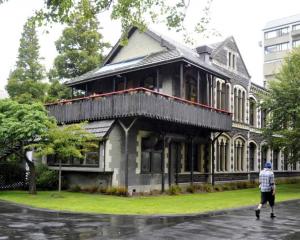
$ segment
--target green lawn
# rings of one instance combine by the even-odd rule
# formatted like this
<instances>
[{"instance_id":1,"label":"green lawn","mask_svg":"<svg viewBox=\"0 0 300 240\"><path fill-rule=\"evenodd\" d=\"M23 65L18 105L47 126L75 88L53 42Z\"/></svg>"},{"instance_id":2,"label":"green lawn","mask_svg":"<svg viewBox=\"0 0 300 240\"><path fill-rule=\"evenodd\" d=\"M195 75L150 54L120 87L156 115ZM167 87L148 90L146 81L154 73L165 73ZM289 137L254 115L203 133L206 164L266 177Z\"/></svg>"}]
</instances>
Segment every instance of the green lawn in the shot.
<instances>
[{"instance_id":1,"label":"green lawn","mask_svg":"<svg viewBox=\"0 0 300 240\"><path fill-rule=\"evenodd\" d=\"M96 194L78 193L62 192L60 197L55 196L55 192L45 191L40 191L37 195L33 196L23 191L6 191L0 192L0 199L27 205L34 207L58 210L63 210L77 212L100 213L123 214L176 214L197 213L252 205L256 205L259 201L260 197L259 193L259 189L249 189L230 191L212 193L186 194L174 196L162 195L164 196L136 197L129 198L123 197L108 196ZM293 199L300 199L300 184L281 184L277 188L276 202Z\"/></svg>"}]
</instances>

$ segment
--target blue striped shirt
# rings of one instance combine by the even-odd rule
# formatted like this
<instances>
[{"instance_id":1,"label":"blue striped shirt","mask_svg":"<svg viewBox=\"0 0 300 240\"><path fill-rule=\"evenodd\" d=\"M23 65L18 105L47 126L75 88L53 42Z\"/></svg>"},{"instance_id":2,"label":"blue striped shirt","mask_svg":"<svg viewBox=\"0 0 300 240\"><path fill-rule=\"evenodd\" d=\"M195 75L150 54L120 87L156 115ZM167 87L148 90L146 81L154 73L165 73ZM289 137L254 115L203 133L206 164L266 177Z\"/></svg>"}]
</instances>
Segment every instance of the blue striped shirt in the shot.
<instances>
[{"instance_id":1,"label":"blue striped shirt","mask_svg":"<svg viewBox=\"0 0 300 240\"><path fill-rule=\"evenodd\" d=\"M269 169L265 168L260 172L259 177L260 188L261 192L270 192L274 189L275 189L274 173Z\"/></svg>"}]
</instances>

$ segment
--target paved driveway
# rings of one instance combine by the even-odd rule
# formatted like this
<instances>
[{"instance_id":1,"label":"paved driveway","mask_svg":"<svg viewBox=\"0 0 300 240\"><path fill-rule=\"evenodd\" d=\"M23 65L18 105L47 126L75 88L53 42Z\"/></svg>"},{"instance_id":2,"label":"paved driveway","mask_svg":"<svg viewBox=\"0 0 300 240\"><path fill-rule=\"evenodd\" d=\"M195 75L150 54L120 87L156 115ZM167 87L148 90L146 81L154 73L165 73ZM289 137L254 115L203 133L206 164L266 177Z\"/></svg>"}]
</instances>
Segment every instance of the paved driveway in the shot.
<instances>
[{"instance_id":1,"label":"paved driveway","mask_svg":"<svg viewBox=\"0 0 300 240\"><path fill-rule=\"evenodd\" d=\"M206 214L195 216L150 217L136 216L121 216L99 215L77 214L53 212L49 211L35 210L0 201L0 239L73 239L169 239L186 239L190 240L195 239L257 239L279 239L296 240L300 239L300 200L277 204L276 216L278 217L273 220L269 218L269 209L263 209L260 220L255 220L253 208L247 208L212 214Z\"/></svg>"}]
</instances>

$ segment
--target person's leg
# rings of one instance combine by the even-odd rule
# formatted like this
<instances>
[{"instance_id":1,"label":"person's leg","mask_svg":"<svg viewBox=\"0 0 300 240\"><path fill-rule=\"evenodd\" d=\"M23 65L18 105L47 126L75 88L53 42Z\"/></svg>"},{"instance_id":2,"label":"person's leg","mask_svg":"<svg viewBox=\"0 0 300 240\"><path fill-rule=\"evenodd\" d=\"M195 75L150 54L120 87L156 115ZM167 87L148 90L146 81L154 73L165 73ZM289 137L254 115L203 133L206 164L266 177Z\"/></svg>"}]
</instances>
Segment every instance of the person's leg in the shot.
<instances>
[{"instance_id":1,"label":"person's leg","mask_svg":"<svg viewBox=\"0 0 300 240\"><path fill-rule=\"evenodd\" d=\"M266 198L266 194L265 192L261 192L261 201L258 206L256 210L255 209L255 214L258 220L260 217L260 212L261 208L263 205L264 204L265 204L267 199Z\"/></svg>"},{"instance_id":2,"label":"person's leg","mask_svg":"<svg viewBox=\"0 0 300 240\"><path fill-rule=\"evenodd\" d=\"M274 212L275 200L275 195L271 194L273 193L271 191L270 196L269 203L271 208L271 212L270 216L271 218L275 218L276 217Z\"/></svg>"}]
</instances>

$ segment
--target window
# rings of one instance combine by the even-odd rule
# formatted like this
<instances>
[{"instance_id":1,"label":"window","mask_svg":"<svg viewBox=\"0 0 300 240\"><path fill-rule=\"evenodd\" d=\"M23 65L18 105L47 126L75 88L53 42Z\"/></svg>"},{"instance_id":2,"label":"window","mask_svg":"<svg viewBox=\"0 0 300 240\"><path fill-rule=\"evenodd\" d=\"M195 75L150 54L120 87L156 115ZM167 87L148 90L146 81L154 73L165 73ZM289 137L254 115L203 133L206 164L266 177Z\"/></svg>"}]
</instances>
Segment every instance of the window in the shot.
<instances>
[{"instance_id":1,"label":"window","mask_svg":"<svg viewBox=\"0 0 300 240\"><path fill-rule=\"evenodd\" d=\"M264 167L267 161L267 155L268 147L264 145L263 147L262 145L261 152L261 169L264 169Z\"/></svg>"},{"instance_id":2,"label":"window","mask_svg":"<svg viewBox=\"0 0 300 240\"><path fill-rule=\"evenodd\" d=\"M236 55L233 53L229 51L228 52L228 62L227 60L228 64L228 67L234 69L236 69Z\"/></svg>"},{"instance_id":3,"label":"window","mask_svg":"<svg viewBox=\"0 0 300 240\"><path fill-rule=\"evenodd\" d=\"M83 158L77 158L73 157L61 159L58 155L48 155L47 158L47 164L51 166L60 164L59 163L59 159L61 162L62 166L67 166L74 167L78 166L83 167L81 166L88 167L99 167L99 162L104 163L104 142L100 142L102 143L96 143L97 147L90 148L88 152L85 153Z\"/></svg>"},{"instance_id":4,"label":"window","mask_svg":"<svg viewBox=\"0 0 300 240\"><path fill-rule=\"evenodd\" d=\"M222 136L220 137L219 137L216 143L216 171L220 172L221 171L228 171L229 167L229 148L230 142L229 144L229 139L223 136Z\"/></svg>"},{"instance_id":5,"label":"window","mask_svg":"<svg viewBox=\"0 0 300 240\"><path fill-rule=\"evenodd\" d=\"M292 31L295 31L300 30L300 24L297 24L292 26Z\"/></svg>"},{"instance_id":6,"label":"window","mask_svg":"<svg viewBox=\"0 0 300 240\"><path fill-rule=\"evenodd\" d=\"M143 83L143 87L151 90L155 90L156 83L156 79L152 76L148 76L148 77L144 79Z\"/></svg>"},{"instance_id":7,"label":"window","mask_svg":"<svg viewBox=\"0 0 300 240\"><path fill-rule=\"evenodd\" d=\"M237 121L238 121L238 97L237 90L235 87L234 92L234 120Z\"/></svg>"},{"instance_id":8,"label":"window","mask_svg":"<svg viewBox=\"0 0 300 240\"><path fill-rule=\"evenodd\" d=\"M256 153L256 146L252 141L249 145L249 155L250 167L250 171L254 171L255 169Z\"/></svg>"},{"instance_id":9,"label":"window","mask_svg":"<svg viewBox=\"0 0 300 240\"><path fill-rule=\"evenodd\" d=\"M72 88L72 90L73 98L77 98L86 96L86 91L81 89Z\"/></svg>"},{"instance_id":10,"label":"window","mask_svg":"<svg viewBox=\"0 0 300 240\"><path fill-rule=\"evenodd\" d=\"M293 41L292 46L293 44L293 48L298 47L300 46L300 40L297 40Z\"/></svg>"},{"instance_id":11,"label":"window","mask_svg":"<svg viewBox=\"0 0 300 240\"><path fill-rule=\"evenodd\" d=\"M232 65L233 69L235 69L236 63L236 59L234 58L236 58L234 54L232 54Z\"/></svg>"},{"instance_id":12,"label":"window","mask_svg":"<svg viewBox=\"0 0 300 240\"><path fill-rule=\"evenodd\" d=\"M186 81L186 99L190 101L196 102L197 100L197 93L196 80L192 77L189 76Z\"/></svg>"},{"instance_id":13,"label":"window","mask_svg":"<svg viewBox=\"0 0 300 240\"><path fill-rule=\"evenodd\" d=\"M265 55L272 53L283 51L287 50L289 49L288 44L288 42L284 43L283 43L269 46L265 47Z\"/></svg>"},{"instance_id":14,"label":"window","mask_svg":"<svg viewBox=\"0 0 300 240\"><path fill-rule=\"evenodd\" d=\"M250 125L255 127L256 125L256 103L254 99L252 98L250 98L250 108L249 112L250 110L249 116L250 114L249 118L250 117L249 121Z\"/></svg>"},{"instance_id":15,"label":"window","mask_svg":"<svg viewBox=\"0 0 300 240\"><path fill-rule=\"evenodd\" d=\"M265 39L268 39L277 37L277 31L268 31L270 32L266 32L265 35Z\"/></svg>"},{"instance_id":16,"label":"window","mask_svg":"<svg viewBox=\"0 0 300 240\"><path fill-rule=\"evenodd\" d=\"M191 171L191 166L192 156L193 158L193 171L200 171L199 161L200 153L199 149L198 144L193 144L193 145L190 143L186 143L185 150L185 165L184 163L185 169L183 170L187 171ZM193 147L193 152L192 149L192 145ZM192 155L193 153L193 157Z\"/></svg>"},{"instance_id":17,"label":"window","mask_svg":"<svg viewBox=\"0 0 300 240\"><path fill-rule=\"evenodd\" d=\"M265 39L268 39L282 36L288 34L289 30L289 28L287 27L283 28L281 28L276 30L270 31L265 33Z\"/></svg>"},{"instance_id":18,"label":"window","mask_svg":"<svg viewBox=\"0 0 300 240\"><path fill-rule=\"evenodd\" d=\"M115 78L114 79L114 91L122 91L126 89L126 78L124 77L117 77Z\"/></svg>"},{"instance_id":19,"label":"window","mask_svg":"<svg viewBox=\"0 0 300 240\"><path fill-rule=\"evenodd\" d=\"M141 173L161 173L162 169L162 153L163 145L162 141L157 138L159 137L153 136L146 138L142 138L141 151Z\"/></svg>"},{"instance_id":20,"label":"window","mask_svg":"<svg viewBox=\"0 0 300 240\"><path fill-rule=\"evenodd\" d=\"M273 154L273 170L278 170L278 166L279 154L279 149L274 149Z\"/></svg>"},{"instance_id":21,"label":"window","mask_svg":"<svg viewBox=\"0 0 300 240\"><path fill-rule=\"evenodd\" d=\"M234 146L234 170L237 171L244 171L246 170L245 161L245 143L243 139L239 138L238 137L235 141Z\"/></svg>"},{"instance_id":22,"label":"window","mask_svg":"<svg viewBox=\"0 0 300 240\"><path fill-rule=\"evenodd\" d=\"M261 128L265 128L266 126L266 119L267 113L265 109L261 109Z\"/></svg>"},{"instance_id":23,"label":"window","mask_svg":"<svg viewBox=\"0 0 300 240\"><path fill-rule=\"evenodd\" d=\"M234 120L240 122L245 122L245 115L246 97L246 92L244 89L237 87L235 87L234 90Z\"/></svg>"},{"instance_id":24,"label":"window","mask_svg":"<svg viewBox=\"0 0 300 240\"><path fill-rule=\"evenodd\" d=\"M284 160L283 165L283 170L288 170L288 152L285 148L284 153L284 159L283 162Z\"/></svg>"}]
</instances>

